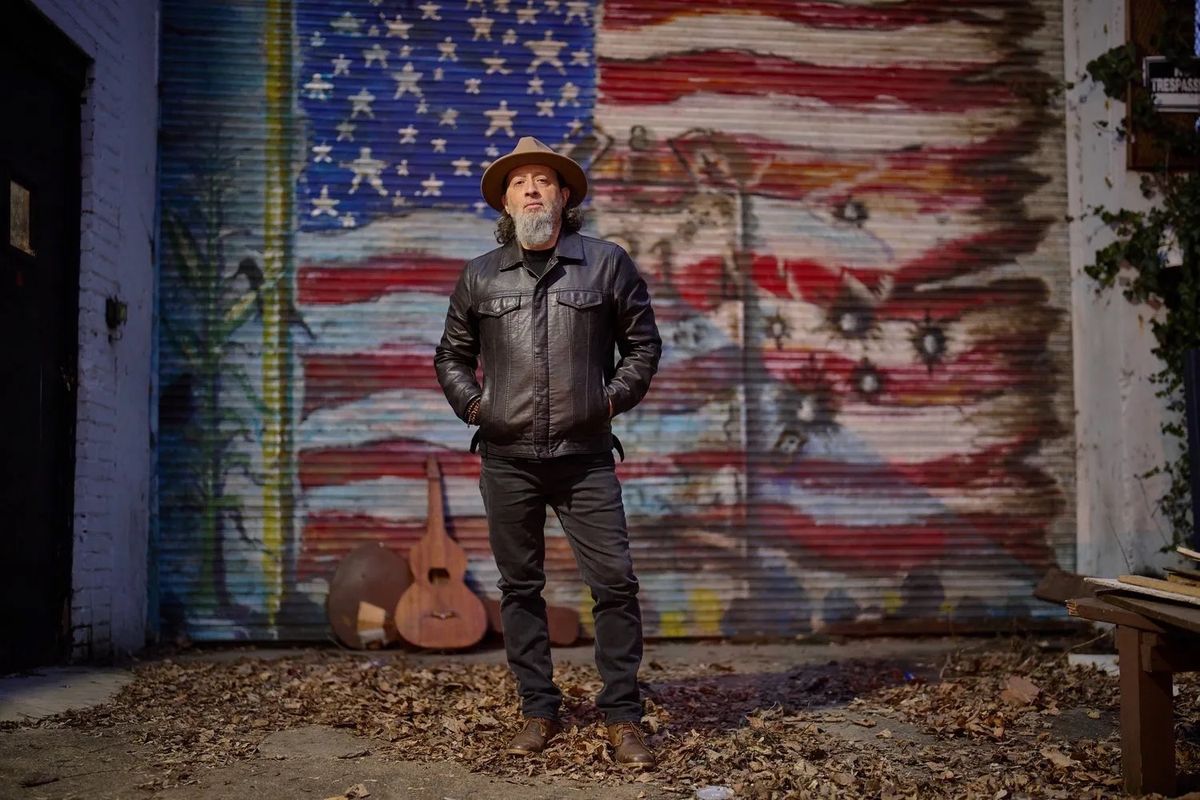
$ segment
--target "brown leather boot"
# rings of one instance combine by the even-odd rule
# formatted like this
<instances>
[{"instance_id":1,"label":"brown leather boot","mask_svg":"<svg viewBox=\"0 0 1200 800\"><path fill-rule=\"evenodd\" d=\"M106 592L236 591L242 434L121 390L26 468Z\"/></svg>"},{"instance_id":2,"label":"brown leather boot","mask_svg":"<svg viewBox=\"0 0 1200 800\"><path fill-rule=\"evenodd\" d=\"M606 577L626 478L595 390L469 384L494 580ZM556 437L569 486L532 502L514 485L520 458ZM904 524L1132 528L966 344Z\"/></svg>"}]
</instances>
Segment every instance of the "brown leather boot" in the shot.
<instances>
[{"instance_id":1,"label":"brown leather boot","mask_svg":"<svg viewBox=\"0 0 1200 800\"><path fill-rule=\"evenodd\" d=\"M526 719L524 726L509 742L506 750L506 754L525 756L542 752L551 738L561 731L561 723L554 720L530 717Z\"/></svg>"},{"instance_id":2,"label":"brown leather boot","mask_svg":"<svg viewBox=\"0 0 1200 800\"><path fill-rule=\"evenodd\" d=\"M653 768L655 764L655 756L645 742L645 736L639 724L631 721L608 724L607 729L608 740L615 750L615 759L617 763L628 768L643 769Z\"/></svg>"}]
</instances>

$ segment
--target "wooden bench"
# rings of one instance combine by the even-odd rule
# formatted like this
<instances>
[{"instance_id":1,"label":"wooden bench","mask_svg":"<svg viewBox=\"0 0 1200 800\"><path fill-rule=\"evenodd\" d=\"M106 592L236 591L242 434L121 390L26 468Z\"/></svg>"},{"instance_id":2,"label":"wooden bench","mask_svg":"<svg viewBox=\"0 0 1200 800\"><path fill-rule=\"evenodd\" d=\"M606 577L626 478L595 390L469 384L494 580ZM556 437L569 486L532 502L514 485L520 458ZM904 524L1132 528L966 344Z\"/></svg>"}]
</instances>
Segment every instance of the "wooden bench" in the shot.
<instances>
[{"instance_id":1,"label":"wooden bench","mask_svg":"<svg viewBox=\"0 0 1200 800\"><path fill-rule=\"evenodd\" d=\"M1115 624L1119 663L1120 721L1122 768L1126 792L1136 794L1157 792L1170 797L1176 791L1176 778L1173 697L1173 674L1200 670L1200 609L1115 593L1102 593L1095 597L1083 597L1066 601L1068 612L1074 617Z\"/></svg>"}]
</instances>

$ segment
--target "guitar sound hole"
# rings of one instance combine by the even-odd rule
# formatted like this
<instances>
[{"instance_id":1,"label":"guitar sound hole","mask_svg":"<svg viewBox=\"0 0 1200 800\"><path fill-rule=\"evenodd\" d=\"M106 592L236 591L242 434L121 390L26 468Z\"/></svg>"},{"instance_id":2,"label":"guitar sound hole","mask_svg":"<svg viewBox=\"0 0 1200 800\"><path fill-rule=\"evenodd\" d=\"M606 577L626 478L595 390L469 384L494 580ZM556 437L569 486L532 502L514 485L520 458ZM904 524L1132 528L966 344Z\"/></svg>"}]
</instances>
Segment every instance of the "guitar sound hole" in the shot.
<instances>
[{"instance_id":1,"label":"guitar sound hole","mask_svg":"<svg viewBox=\"0 0 1200 800\"><path fill-rule=\"evenodd\" d=\"M450 577L448 570L441 568L431 568L428 572L429 583L434 584L449 583Z\"/></svg>"}]
</instances>

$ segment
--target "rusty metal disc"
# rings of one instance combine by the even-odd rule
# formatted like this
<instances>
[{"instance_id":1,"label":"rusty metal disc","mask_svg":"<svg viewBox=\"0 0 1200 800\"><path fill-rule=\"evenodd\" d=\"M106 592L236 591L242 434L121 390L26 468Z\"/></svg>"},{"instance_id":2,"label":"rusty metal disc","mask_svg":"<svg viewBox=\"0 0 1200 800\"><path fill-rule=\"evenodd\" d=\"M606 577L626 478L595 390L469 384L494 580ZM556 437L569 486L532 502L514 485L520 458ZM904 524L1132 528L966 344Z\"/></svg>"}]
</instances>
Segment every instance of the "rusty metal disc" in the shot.
<instances>
[{"instance_id":1,"label":"rusty metal disc","mask_svg":"<svg viewBox=\"0 0 1200 800\"><path fill-rule=\"evenodd\" d=\"M377 541L361 545L346 555L339 564L332 580L326 602L327 615L335 636L345 646L356 649L386 646L398 639L392 614L402 594L413 582L408 560Z\"/></svg>"}]
</instances>

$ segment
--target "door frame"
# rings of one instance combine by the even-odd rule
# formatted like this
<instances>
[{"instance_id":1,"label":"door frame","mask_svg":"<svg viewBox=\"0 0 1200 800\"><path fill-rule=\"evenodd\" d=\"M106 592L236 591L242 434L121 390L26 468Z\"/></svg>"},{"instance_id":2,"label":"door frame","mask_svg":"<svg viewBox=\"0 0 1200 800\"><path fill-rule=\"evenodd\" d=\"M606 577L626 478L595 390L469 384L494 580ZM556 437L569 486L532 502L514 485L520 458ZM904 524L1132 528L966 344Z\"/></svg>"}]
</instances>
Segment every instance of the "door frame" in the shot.
<instances>
[{"instance_id":1,"label":"door frame","mask_svg":"<svg viewBox=\"0 0 1200 800\"><path fill-rule=\"evenodd\" d=\"M78 375L82 208L83 122L81 109L86 101L86 78L92 62L73 41L27 0L8 4L5 30L0 32L0 45L8 50L10 63L23 61L30 69L40 71L66 95L79 96L66 122L76 131L70 147L62 155L71 163L66 181L55 190L62 192L62 237L57 290L49 300L61 338L54 361L66 388L55 408L45 409L62 433L53 457L54 467L50 489L54 495L51 528L53 560L45 579L55 584L48 594L62 607L51 644L31 656L33 662L13 665L23 667L68 660L73 646L71 609L73 593L76 465L78 410ZM32 189L36 186L31 174L6 158L0 158L0 245L9 264L27 265L28 271L37 269L37 256L31 256L9 244L10 211L9 184L13 179Z\"/></svg>"}]
</instances>

